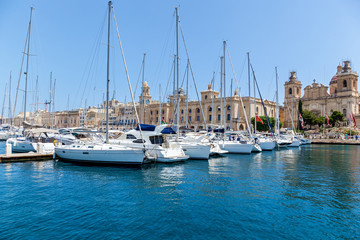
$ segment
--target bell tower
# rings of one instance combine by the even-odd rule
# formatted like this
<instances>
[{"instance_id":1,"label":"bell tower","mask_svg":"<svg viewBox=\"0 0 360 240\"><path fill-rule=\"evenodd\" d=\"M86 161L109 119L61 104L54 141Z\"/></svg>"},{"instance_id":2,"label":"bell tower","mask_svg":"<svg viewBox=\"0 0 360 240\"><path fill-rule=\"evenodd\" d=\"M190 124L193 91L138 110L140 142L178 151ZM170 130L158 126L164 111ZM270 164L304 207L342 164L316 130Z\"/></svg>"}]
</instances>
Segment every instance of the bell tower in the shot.
<instances>
[{"instance_id":1,"label":"bell tower","mask_svg":"<svg viewBox=\"0 0 360 240\"><path fill-rule=\"evenodd\" d=\"M357 96L358 94L358 84L357 86L358 80L358 76L356 72L352 71L350 63L350 61L343 61L344 64L340 72L337 73L337 95L340 96L349 96L347 95Z\"/></svg>"},{"instance_id":2,"label":"bell tower","mask_svg":"<svg viewBox=\"0 0 360 240\"><path fill-rule=\"evenodd\" d=\"M301 97L301 90L302 86L301 82L297 80L296 73L295 71L291 71L290 74L289 80L285 82L284 86L285 90L285 99L284 106L285 114L284 127L292 127L292 122L290 121L293 121L295 127L297 126L298 112L298 104L299 100Z\"/></svg>"}]
</instances>

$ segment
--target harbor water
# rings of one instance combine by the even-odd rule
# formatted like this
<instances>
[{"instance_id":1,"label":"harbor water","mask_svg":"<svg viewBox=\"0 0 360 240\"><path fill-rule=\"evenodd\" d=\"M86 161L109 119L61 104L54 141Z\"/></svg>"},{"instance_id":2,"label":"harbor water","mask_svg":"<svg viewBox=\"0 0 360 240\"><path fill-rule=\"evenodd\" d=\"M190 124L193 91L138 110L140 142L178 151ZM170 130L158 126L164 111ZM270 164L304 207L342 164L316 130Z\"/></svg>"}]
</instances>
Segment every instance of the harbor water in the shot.
<instances>
[{"instance_id":1,"label":"harbor water","mask_svg":"<svg viewBox=\"0 0 360 240\"><path fill-rule=\"evenodd\" d=\"M138 169L115 167L88 166L52 161L0 164L0 239L7 239L327 239L360 238L360 146L326 145L311 145L249 155L232 155L206 160L192 160L179 164L164 164L148 165ZM5 152L5 144L0 142L0 154Z\"/></svg>"}]
</instances>

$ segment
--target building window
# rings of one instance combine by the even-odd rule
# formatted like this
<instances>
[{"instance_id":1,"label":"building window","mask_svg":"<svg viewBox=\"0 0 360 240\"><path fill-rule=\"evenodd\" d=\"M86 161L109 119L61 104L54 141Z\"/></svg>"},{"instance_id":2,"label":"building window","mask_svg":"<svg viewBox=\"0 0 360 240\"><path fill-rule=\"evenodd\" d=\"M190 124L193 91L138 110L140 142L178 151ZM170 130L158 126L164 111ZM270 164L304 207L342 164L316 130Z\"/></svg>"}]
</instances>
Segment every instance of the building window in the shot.
<instances>
[{"instance_id":1,"label":"building window","mask_svg":"<svg viewBox=\"0 0 360 240\"><path fill-rule=\"evenodd\" d=\"M230 114L227 114L227 119L229 122L231 117Z\"/></svg>"},{"instance_id":2,"label":"building window","mask_svg":"<svg viewBox=\"0 0 360 240\"><path fill-rule=\"evenodd\" d=\"M205 101L207 99L207 95L205 95Z\"/></svg>"},{"instance_id":3,"label":"building window","mask_svg":"<svg viewBox=\"0 0 360 240\"><path fill-rule=\"evenodd\" d=\"M347 113L346 109L343 109L343 114L346 119L346 115L347 117L346 113Z\"/></svg>"},{"instance_id":4,"label":"building window","mask_svg":"<svg viewBox=\"0 0 360 240\"><path fill-rule=\"evenodd\" d=\"M212 112L212 107L209 107L209 112Z\"/></svg>"},{"instance_id":5,"label":"building window","mask_svg":"<svg viewBox=\"0 0 360 240\"><path fill-rule=\"evenodd\" d=\"M258 114L259 113L258 108L257 106L256 108L256 114Z\"/></svg>"},{"instance_id":6,"label":"building window","mask_svg":"<svg viewBox=\"0 0 360 240\"><path fill-rule=\"evenodd\" d=\"M198 107L197 109L197 113L200 113L200 109Z\"/></svg>"},{"instance_id":7,"label":"building window","mask_svg":"<svg viewBox=\"0 0 360 240\"><path fill-rule=\"evenodd\" d=\"M151 110L150 112L151 116L153 113Z\"/></svg>"},{"instance_id":8,"label":"building window","mask_svg":"<svg viewBox=\"0 0 360 240\"><path fill-rule=\"evenodd\" d=\"M162 112L163 115L165 113L163 109Z\"/></svg>"},{"instance_id":9,"label":"building window","mask_svg":"<svg viewBox=\"0 0 360 240\"><path fill-rule=\"evenodd\" d=\"M158 122L158 117L156 117L156 122Z\"/></svg>"},{"instance_id":10,"label":"building window","mask_svg":"<svg viewBox=\"0 0 360 240\"><path fill-rule=\"evenodd\" d=\"M209 121L212 121L212 115L209 115Z\"/></svg>"},{"instance_id":11,"label":"building window","mask_svg":"<svg viewBox=\"0 0 360 240\"><path fill-rule=\"evenodd\" d=\"M347 86L347 81L345 79L343 82L343 87L346 88Z\"/></svg>"},{"instance_id":12,"label":"building window","mask_svg":"<svg viewBox=\"0 0 360 240\"><path fill-rule=\"evenodd\" d=\"M190 115L188 121L191 122L191 117Z\"/></svg>"},{"instance_id":13,"label":"building window","mask_svg":"<svg viewBox=\"0 0 360 240\"><path fill-rule=\"evenodd\" d=\"M181 117L181 122L183 122L184 117Z\"/></svg>"},{"instance_id":14,"label":"building window","mask_svg":"<svg viewBox=\"0 0 360 240\"><path fill-rule=\"evenodd\" d=\"M297 88L297 94L299 94L299 88Z\"/></svg>"},{"instance_id":15,"label":"building window","mask_svg":"<svg viewBox=\"0 0 360 240\"><path fill-rule=\"evenodd\" d=\"M189 113L193 112L191 111L193 110L189 109Z\"/></svg>"},{"instance_id":16,"label":"building window","mask_svg":"<svg viewBox=\"0 0 360 240\"><path fill-rule=\"evenodd\" d=\"M292 92L292 88L289 88L289 93L291 96Z\"/></svg>"},{"instance_id":17,"label":"building window","mask_svg":"<svg viewBox=\"0 0 360 240\"><path fill-rule=\"evenodd\" d=\"M181 111L181 114L185 113L184 112L183 108Z\"/></svg>"},{"instance_id":18,"label":"building window","mask_svg":"<svg viewBox=\"0 0 360 240\"><path fill-rule=\"evenodd\" d=\"M156 114L158 114L158 111L156 111Z\"/></svg>"},{"instance_id":19,"label":"building window","mask_svg":"<svg viewBox=\"0 0 360 240\"><path fill-rule=\"evenodd\" d=\"M222 120L221 119L221 115L219 113L218 117L218 121Z\"/></svg>"},{"instance_id":20,"label":"building window","mask_svg":"<svg viewBox=\"0 0 360 240\"><path fill-rule=\"evenodd\" d=\"M231 108L229 104L227 107L227 110L231 110Z\"/></svg>"},{"instance_id":21,"label":"building window","mask_svg":"<svg viewBox=\"0 0 360 240\"><path fill-rule=\"evenodd\" d=\"M221 110L220 106L217 107L218 111L222 111Z\"/></svg>"}]
</instances>

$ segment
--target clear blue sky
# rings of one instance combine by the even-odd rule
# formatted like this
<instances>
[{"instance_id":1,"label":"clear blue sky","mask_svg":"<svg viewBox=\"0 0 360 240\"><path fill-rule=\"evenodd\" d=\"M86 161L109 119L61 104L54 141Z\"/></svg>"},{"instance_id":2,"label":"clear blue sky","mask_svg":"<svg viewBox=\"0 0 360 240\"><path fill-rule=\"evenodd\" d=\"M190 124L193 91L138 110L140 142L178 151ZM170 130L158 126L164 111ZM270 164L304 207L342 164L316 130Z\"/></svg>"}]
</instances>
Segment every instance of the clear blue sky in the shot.
<instances>
[{"instance_id":1,"label":"clear blue sky","mask_svg":"<svg viewBox=\"0 0 360 240\"><path fill-rule=\"evenodd\" d=\"M139 74L143 53L146 53L145 77L151 87L150 91L154 99L158 99L160 82L165 95L164 90L169 77L175 43L174 6L179 5L180 19L190 55L190 59L199 90L205 90L215 71L217 82L215 88L219 87L219 58L222 53L222 41L227 40L243 96L248 96L246 52L250 52L251 60L264 97L273 101L275 90L275 80L274 67L278 66L280 81L280 102L283 102L283 83L289 78L289 71L295 70L304 87L314 80L327 85L336 71L336 66L342 61L348 59L352 61L352 66L355 71L360 71L360 2L355 0L293 1L270 1L266 0L246 1L231 0L225 1L175 1L165 0L143 1L122 1L114 0L113 3L133 87L135 87ZM107 8L107 1L30 0L18 1L0 0L0 100L2 104L5 85L9 78L10 70L13 75L13 96L15 96L15 86L18 80L22 55L30 13L30 6L34 6L31 53L36 55L31 57L29 90L34 90L36 76L39 76L39 103L49 99L49 77L51 71L56 79L56 110L66 109L68 95L70 95L70 108L80 108L81 97L89 105L96 105L101 102L106 85L106 24L104 24ZM121 101L130 97L115 31L112 35L111 66L111 93L116 88L116 98ZM182 42L180 46L181 69L180 78L183 78L186 60ZM228 58L226 70L228 82L233 78ZM194 89L191 85L190 99L196 99ZM22 92L18 101L19 111L22 104ZM34 103L31 91L29 102ZM24 77L19 88L24 88ZM104 27L103 34L99 34Z\"/></svg>"}]
</instances>

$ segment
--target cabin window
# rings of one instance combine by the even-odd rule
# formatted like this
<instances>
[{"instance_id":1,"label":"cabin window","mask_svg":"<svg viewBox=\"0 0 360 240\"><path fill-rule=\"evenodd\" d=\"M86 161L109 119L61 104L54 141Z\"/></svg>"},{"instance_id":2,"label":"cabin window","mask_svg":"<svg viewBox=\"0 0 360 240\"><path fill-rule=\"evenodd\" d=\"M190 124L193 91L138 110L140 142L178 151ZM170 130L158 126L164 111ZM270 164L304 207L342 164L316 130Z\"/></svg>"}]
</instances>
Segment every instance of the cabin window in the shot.
<instances>
[{"instance_id":1,"label":"cabin window","mask_svg":"<svg viewBox=\"0 0 360 240\"><path fill-rule=\"evenodd\" d=\"M289 93L291 96L292 92L292 88L289 88Z\"/></svg>"},{"instance_id":2,"label":"cabin window","mask_svg":"<svg viewBox=\"0 0 360 240\"><path fill-rule=\"evenodd\" d=\"M146 141L142 139L137 139L132 142L134 143L145 143Z\"/></svg>"},{"instance_id":3,"label":"cabin window","mask_svg":"<svg viewBox=\"0 0 360 240\"><path fill-rule=\"evenodd\" d=\"M163 142L163 137L161 136L150 136L149 139L150 140L152 144L157 144L161 145Z\"/></svg>"},{"instance_id":4,"label":"cabin window","mask_svg":"<svg viewBox=\"0 0 360 240\"><path fill-rule=\"evenodd\" d=\"M127 134L126 137L126 139L138 139L132 134Z\"/></svg>"}]
</instances>

